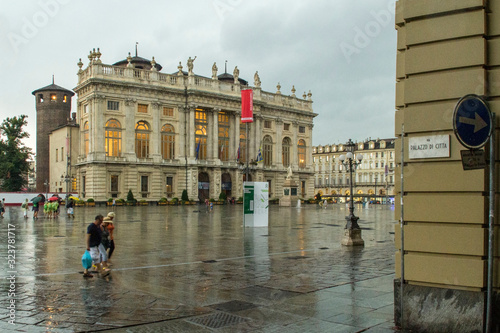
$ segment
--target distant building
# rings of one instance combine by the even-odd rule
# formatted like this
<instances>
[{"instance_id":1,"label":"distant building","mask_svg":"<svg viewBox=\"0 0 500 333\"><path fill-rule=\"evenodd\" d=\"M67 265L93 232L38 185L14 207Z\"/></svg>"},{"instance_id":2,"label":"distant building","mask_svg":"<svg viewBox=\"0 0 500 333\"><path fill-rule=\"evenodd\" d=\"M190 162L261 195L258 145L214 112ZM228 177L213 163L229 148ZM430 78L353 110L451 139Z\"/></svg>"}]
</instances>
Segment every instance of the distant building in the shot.
<instances>
[{"instance_id":1,"label":"distant building","mask_svg":"<svg viewBox=\"0 0 500 333\"><path fill-rule=\"evenodd\" d=\"M54 79L52 84L36 90L31 93L35 96L37 116L36 155L36 192L42 192L51 191L50 184L50 157L49 136L52 130L68 123L71 111L71 100L75 93L73 91L66 89L54 84Z\"/></svg>"},{"instance_id":2,"label":"distant building","mask_svg":"<svg viewBox=\"0 0 500 333\"><path fill-rule=\"evenodd\" d=\"M363 159L353 175L354 177L353 189L354 195L359 195L367 199L385 201L385 197L394 196L394 175L395 159L394 146L395 138L387 139L367 140L363 142L357 142L353 153L355 157L359 154L363 154ZM349 174L339 159L340 155L346 154L345 144L334 144L330 145L313 147L313 164L315 172L315 194L339 196L349 195L350 187L350 183Z\"/></svg>"},{"instance_id":3,"label":"distant building","mask_svg":"<svg viewBox=\"0 0 500 333\"><path fill-rule=\"evenodd\" d=\"M164 197L181 197L183 190L187 190L190 200L218 199L221 191L230 197L243 197L243 184L248 153L249 181L269 182L269 197L280 198L289 165L293 171L293 180L299 184L299 196L310 197L314 192L314 170L312 164L312 132L314 113L312 107L311 93L296 97L294 87L290 96L283 95L278 84L276 93L261 91L259 75L255 72L253 88L239 76L239 71L236 67L233 74L225 73L218 75L215 63L210 78L197 75L193 73L193 59L189 58L187 73L179 63L178 70L171 74L159 73L162 68L154 59L150 60L135 56L111 65L102 64L99 51L90 53L88 67L79 61L78 83L74 90L77 94L76 126L65 130L65 134L52 132L50 161L59 165L51 183L58 182L56 189L64 188L63 177L69 176L71 185L82 197L102 201L112 198L125 198L131 189L135 198L154 201ZM249 124L248 143L245 124L241 123L241 89L253 89L254 122ZM61 139L71 136L72 155L69 167L64 166L66 149ZM50 88L33 92L51 93ZM53 129L66 124L58 123Z\"/></svg>"}]
</instances>

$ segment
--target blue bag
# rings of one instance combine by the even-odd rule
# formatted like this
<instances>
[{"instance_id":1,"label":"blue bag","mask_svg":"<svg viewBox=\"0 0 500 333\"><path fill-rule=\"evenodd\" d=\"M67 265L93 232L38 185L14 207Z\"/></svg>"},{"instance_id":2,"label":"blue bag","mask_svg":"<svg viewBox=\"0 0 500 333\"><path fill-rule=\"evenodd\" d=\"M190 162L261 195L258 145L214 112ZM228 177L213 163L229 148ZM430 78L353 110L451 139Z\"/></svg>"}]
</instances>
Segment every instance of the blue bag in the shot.
<instances>
[{"instance_id":1,"label":"blue bag","mask_svg":"<svg viewBox=\"0 0 500 333\"><path fill-rule=\"evenodd\" d=\"M82 257L82 265L84 269L90 269L92 266L92 259L90 254L89 251L86 250Z\"/></svg>"}]
</instances>

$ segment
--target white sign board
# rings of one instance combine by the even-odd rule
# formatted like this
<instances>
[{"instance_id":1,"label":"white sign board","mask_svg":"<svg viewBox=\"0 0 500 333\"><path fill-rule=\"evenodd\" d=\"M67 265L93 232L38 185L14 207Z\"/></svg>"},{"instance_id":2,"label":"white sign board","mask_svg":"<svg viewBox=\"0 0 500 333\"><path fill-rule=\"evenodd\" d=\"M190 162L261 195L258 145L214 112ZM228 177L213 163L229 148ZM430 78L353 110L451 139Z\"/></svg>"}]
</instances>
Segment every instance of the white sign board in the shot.
<instances>
[{"instance_id":1,"label":"white sign board","mask_svg":"<svg viewBox=\"0 0 500 333\"><path fill-rule=\"evenodd\" d=\"M268 182L244 182L244 223L245 227L268 227L268 206L269 186Z\"/></svg>"},{"instance_id":2,"label":"white sign board","mask_svg":"<svg viewBox=\"0 0 500 333\"><path fill-rule=\"evenodd\" d=\"M409 137L409 143L408 150L410 159L416 159L437 158L450 157L450 135L435 135L431 136Z\"/></svg>"}]
</instances>

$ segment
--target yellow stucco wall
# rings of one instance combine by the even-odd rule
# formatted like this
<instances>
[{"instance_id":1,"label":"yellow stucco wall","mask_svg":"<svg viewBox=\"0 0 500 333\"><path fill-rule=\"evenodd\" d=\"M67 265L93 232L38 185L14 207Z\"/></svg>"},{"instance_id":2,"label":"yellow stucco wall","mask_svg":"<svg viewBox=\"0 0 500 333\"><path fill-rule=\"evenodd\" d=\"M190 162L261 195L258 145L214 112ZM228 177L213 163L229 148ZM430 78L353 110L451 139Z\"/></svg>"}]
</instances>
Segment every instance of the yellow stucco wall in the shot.
<instances>
[{"instance_id":1,"label":"yellow stucco wall","mask_svg":"<svg viewBox=\"0 0 500 333\"><path fill-rule=\"evenodd\" d=\"M500 115L500 2L477 0L422 0L418 1L400 0L396 2L395 22L398 33L396 75L396 98L395 131L398 138L395 149L397 162L395 187L399 194L396 200L396 218L400 219L401 211L400 199L401 191L401 135L403 123L405 132L404 163L404 201L405 280L411 284L439 286L459 289L480 290L486 286L488 215L488 170L463 171L460 150L467 150L457 140L453 131L453 111L459 99L468 94L484 95L492 112ZM408 143L411 138L430 137L436 135L448 135L450 139L450 157L409 159ZM399 224L395 229L396 249L396 276L401 277L401 232ZM496 178L497 196L500 183L500 173L497 165ZM500 147L497 143L496 152L499 161ZM494 250L499 253L499 237ZM500 269L495 265L496 276L500 276ZM496 126L498 135L499 122L497 118ZM500 231L496 228L496 235L500 237ZM497 197L496 206L498 211L499 201Z\"/></svg>"}]
</instances>

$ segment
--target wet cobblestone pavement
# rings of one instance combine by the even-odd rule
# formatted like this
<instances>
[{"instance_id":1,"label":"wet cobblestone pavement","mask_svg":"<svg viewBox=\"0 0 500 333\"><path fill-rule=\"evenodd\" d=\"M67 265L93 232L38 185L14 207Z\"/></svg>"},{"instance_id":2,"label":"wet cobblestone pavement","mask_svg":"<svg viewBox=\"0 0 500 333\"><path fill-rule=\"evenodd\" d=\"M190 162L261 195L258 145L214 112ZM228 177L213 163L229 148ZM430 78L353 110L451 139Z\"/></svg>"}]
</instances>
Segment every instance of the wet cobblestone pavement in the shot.
<instances>
[{"instance_id":1,"label":"wet cobblestone pavement","mask_svg":"<svg viewBox=\"0 0 500 333\"><path fill-rule=\"evenodd\" d=\"M56 219L24 219L20 207L9 207L1 223L0 246L2 262L0 266L0 332L240 332L393 332L394 226L394 212L392 207L379 205L367 209L357 206L355 213L360 219L365 247L352 249L340 246L347 210L345 205L339 204L322 209L312 205L305 205L300 208L270 206L269 228L243 228L242 205L215 206L214 211L209 213L201 206L171 206L115 207L115 252L112 258L112 273L106 277L83 278L81 260L85 247L86 228L98 213L107 214L109 207L76 207L74 219L68 219L64 213ZM9 239L15 239L15 274L11 274L8 259ZM10 324L10 303L15 300L15 325ZM11 275L15 275L15 284L8 282Z\"/></svg>"}]
</instances>

